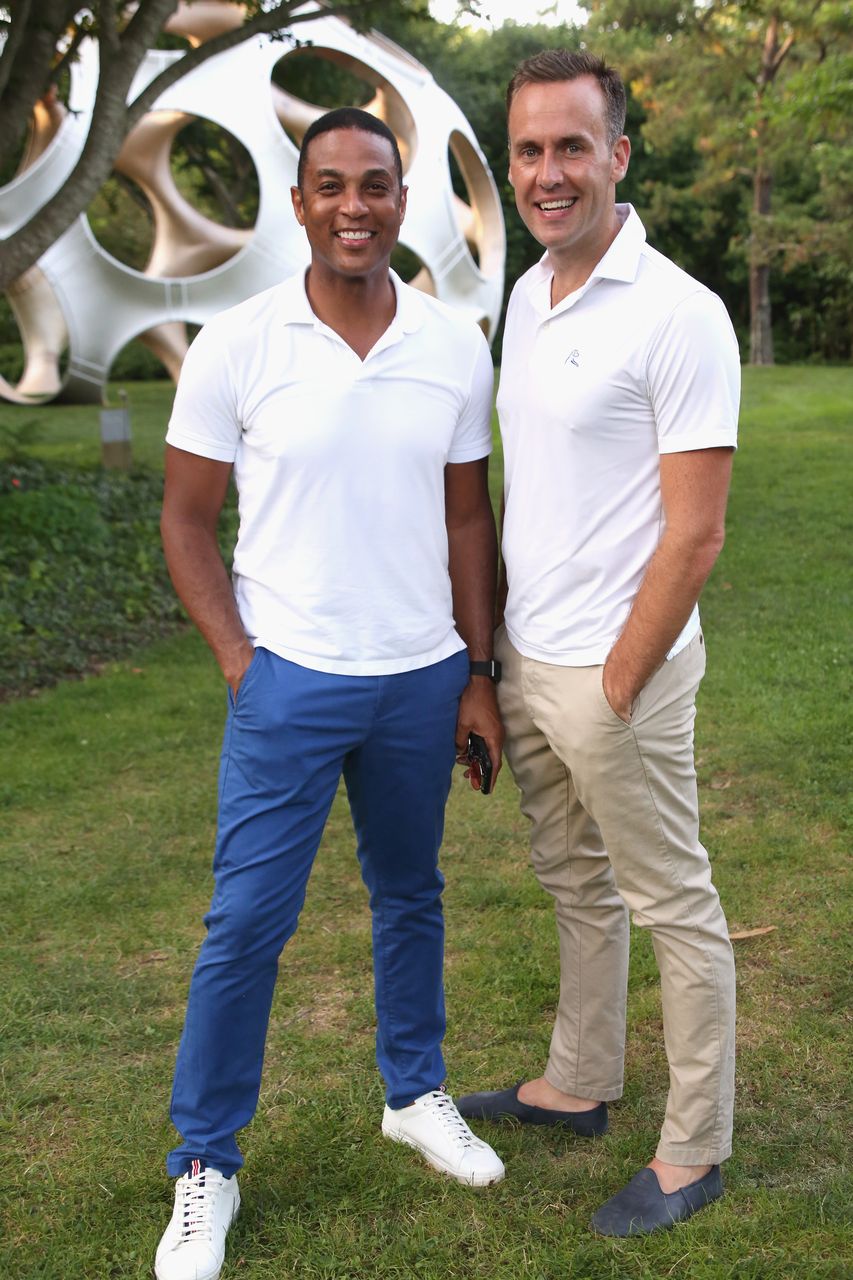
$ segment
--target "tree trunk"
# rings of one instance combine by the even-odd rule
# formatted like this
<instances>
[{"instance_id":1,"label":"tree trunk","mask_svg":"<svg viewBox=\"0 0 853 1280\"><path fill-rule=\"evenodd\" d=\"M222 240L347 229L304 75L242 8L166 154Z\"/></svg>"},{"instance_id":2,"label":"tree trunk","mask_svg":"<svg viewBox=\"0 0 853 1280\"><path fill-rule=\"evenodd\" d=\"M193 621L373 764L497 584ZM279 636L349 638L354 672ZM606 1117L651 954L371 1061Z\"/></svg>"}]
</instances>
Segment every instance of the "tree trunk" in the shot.
<instances>
[{"instance_id":1,"label":"tree trunk","mask_svg":"<svg viewBox=\"0 0 853 1280\"><path fill-rule=\"evenodd\" d=\"M25 1L11 6L11 23L6 43L0 56L0 112L4 123L0 134L0 168L6 171L19 150L32 114L34 104L48 88L57 44L76 7L74 0L36 0L35 4Z\"/></svg>"},{"instance_id":2,"label":"tree trunk","mask_svg":"<svg viewBox=\"0 0 853 1280\"><path fill-rule=\"evenodd\" d=\"M128 126L127 94L138 65L166 18L176 6L177 0L144 0L122 35L102 32L98 85L90 129L78 161L62 188L35 213L32 218L4 241L0 269L0 290L4 290L50 247L88 205L111 172L114 159L126 134Z\"/></svg>"},{"instance_id":3,"label":"tree trunk","mask_svg":"<svg viewBox=\"0 0 853 1280\"><path fill-rule=\"evenodd\" d=\"M772 176L765 170L760 155L754 178L754 193L753 208L754 218L750 249L749 281L750 301L750 365L774 365L774 355L770 293L770 268L766 260L765 238L760 234L760 219L769 216L771 208Z\"/></svg>"},{"instance_id":4,"label":"tree trunk","mask_svg":"<svg viewBox=\"0 0 853 1280\"><path fill-rule=\"evenodd\" d=\"M756 159L753 187L753 217L749 261L750 315L750 363L756 365L774 365L774 358L770 293L770 266L768 260L768 237L763 234L762 219L770 219L773 177L767 158L766 138L767 122L763 99L794 43L794 33L790 31L780 43L780 13L774 9L769 16L763 45L761 63L756 83L757 119L755 130L756 144Z\"/></svg>"}]
</instances>

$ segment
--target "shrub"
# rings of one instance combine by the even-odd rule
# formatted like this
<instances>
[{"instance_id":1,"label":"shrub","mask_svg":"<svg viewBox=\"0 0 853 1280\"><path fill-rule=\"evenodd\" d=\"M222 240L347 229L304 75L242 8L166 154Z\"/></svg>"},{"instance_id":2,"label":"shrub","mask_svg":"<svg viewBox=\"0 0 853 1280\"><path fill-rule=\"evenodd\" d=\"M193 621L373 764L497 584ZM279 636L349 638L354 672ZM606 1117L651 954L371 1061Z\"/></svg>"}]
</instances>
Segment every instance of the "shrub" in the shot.
<instances>
[{"instance_id":1,"label":"shrub","mask_svg":"<svg viewBox=\"0 0 853 1280\"><path fill-rule=\"evenodd\" d=\"M0 697L7 697L84 671L178 625L185 616L171 586L159 540L159 514L162 491L162 474L142 469L124 473L93 469L61 469L29 461L0 464ZM234 515L230 508L223 528L223 547L234 545Z\"/></svg>"}]
</instances>

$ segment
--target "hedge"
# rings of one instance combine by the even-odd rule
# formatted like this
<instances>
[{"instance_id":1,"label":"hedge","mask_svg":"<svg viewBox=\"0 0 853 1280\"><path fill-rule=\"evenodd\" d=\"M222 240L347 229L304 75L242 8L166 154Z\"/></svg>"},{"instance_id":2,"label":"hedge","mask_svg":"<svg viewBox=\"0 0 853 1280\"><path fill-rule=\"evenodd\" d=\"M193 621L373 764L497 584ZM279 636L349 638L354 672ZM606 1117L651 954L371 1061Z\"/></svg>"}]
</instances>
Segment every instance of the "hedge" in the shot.
<instances>
[{"instance_id":1,"label":"hedge","mask_svg":"<svg viewBox=\"0 0 853 1280\"><path fill-rule=\"evenodd\" d=\"M0 463L0 697L10 697L86 671L178 626L185 617L169 580L159 538L159 514L162 492L162 474L142 468L129 472L60 467L29 461ZM223 522L223 547L234 544L235 514L230 504Z\"/></svg>"}]
</instances>

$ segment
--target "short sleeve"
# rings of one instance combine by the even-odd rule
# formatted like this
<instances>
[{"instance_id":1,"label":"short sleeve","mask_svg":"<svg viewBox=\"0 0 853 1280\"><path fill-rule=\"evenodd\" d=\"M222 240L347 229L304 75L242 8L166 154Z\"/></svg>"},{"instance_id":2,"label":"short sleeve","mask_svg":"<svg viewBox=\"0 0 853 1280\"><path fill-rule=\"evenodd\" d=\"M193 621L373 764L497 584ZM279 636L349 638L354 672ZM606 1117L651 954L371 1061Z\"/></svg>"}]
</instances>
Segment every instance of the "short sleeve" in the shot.
<instances>
[{"instance_id":1,"label":"short sleeve","mask_svg":"<svg viewBox=\"0 0 853 1280\"><path fill-rule=\"evenodd\" d=\"M473 366L468 397L456 427L448 454L448 463L462 463L476 460L489 455L492 449L491 421L494 385L494 371L490 350L482 333L478 328L475 332L476 345L472 349Z\"/></svg>"},{"instance_id":2,"label":"short sleeve","mask_svg":"<svg viewBox=\"0 0 853 1280\"><path fill-rule=\"evenodd\" d=\"M720 299L708 290L696 290L674 307L655 333L649 351L647 366L648 391L655 419L660 453L671 453L715 447L736 447L741 378L738 345L729 317Z\"/></svg>"},{"instance_id":3,"label":"short sleeve","mask_svg":"<svg viewBox=\"0 0 853 1280\"><path fill-rule=\"evenodd\" d=\"M233 462L236 456L241 433L236 394L225 334L215 320L203 327L191 345L182 367L166 437L167 443L179 449L218 461Z\"/></svg>"}]
</instances>

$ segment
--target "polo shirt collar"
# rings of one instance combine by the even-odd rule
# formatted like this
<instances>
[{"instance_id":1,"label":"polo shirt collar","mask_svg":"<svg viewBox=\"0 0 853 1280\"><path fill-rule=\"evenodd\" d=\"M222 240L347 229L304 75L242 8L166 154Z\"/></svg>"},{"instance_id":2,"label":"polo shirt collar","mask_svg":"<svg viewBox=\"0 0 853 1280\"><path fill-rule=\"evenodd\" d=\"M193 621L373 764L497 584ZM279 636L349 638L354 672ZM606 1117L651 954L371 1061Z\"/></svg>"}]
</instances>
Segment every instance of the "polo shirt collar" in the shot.
<instances>
[{"instance_id":1,"label":"polo shirt collar","mask_svg":"<svg viewBox=\"0 0 853 1280\"><path fill-rule=\"evenodd\" d=\"M284 281L281 286L280 300L282 309L282 320L283 324L309 325L313 327L325 327L313 311L307 294L306 283L307 270L298 273ZM406 334L415 332L423 325L425 316L425 304L418 291L405 285L396 272L390 270L389 275L396 294L397 305L395 315L385 334Z\"/></svg>"},{"instance_id":2,"label":"polo shirt collar","mask_svg":"<svg viewBox=\"0 0 853 1280\"><path fill-rule=\"evenodd\" d=\"M645 227L631 204L616 204L616 213L622 225L620 230L592 274L591 279L612 279L630 283L636 279L642 251L646 241Z\"/></svg>"},{"instance_id":3,"label":"polo shirt collar","mask_svg":"<svg viewBox=\"0 0 853 1280\"><path fill-rule=\"evenodd\" d=\"M609 279L630 283L635 280L639 266L641 254L646 242L646 232L642 222L632 205L626 203L615 205L617 215L622 225L617 235L583 286L561 302L554 311L562 310L565 305L570 305L586 292L598 279ZM553 271L547 250L534 268L528 293L536 310L542 314L551 313L550 297Z\"/></svg>"}]
</instances>

